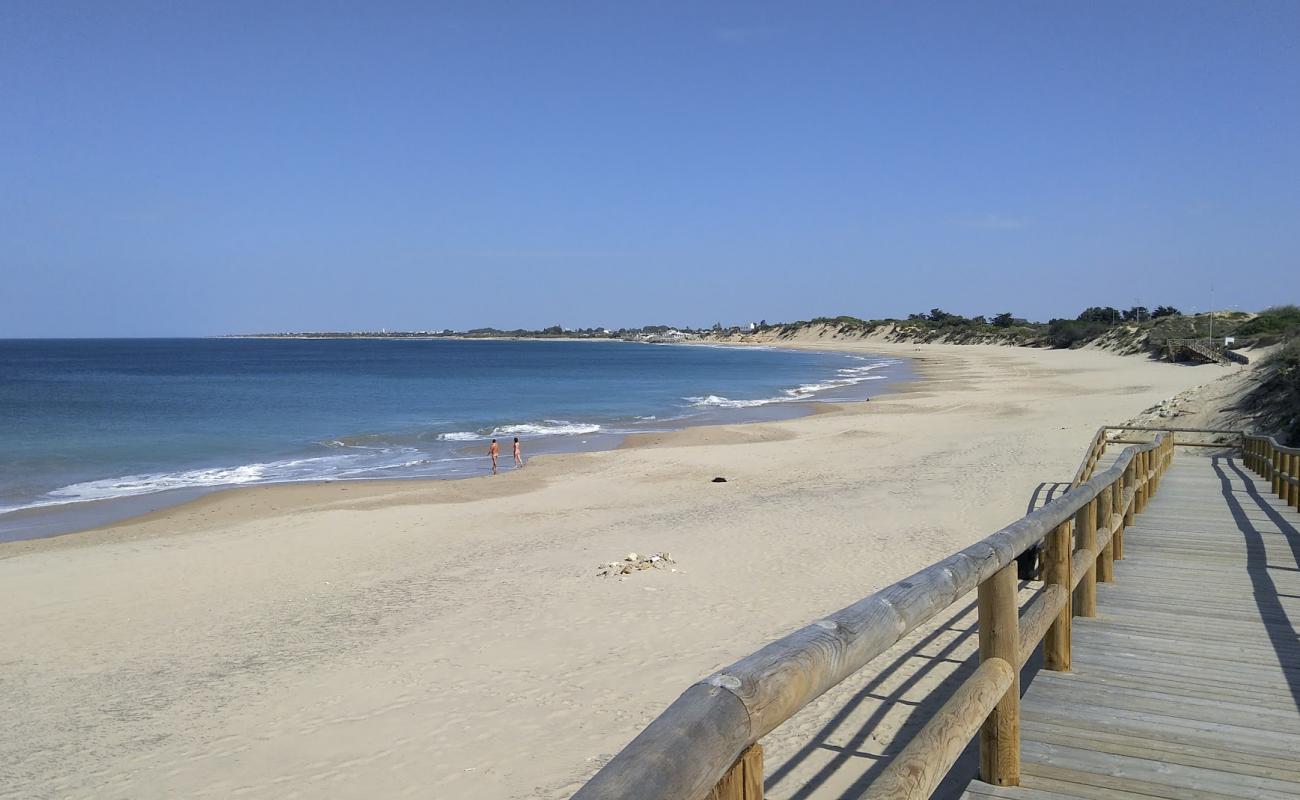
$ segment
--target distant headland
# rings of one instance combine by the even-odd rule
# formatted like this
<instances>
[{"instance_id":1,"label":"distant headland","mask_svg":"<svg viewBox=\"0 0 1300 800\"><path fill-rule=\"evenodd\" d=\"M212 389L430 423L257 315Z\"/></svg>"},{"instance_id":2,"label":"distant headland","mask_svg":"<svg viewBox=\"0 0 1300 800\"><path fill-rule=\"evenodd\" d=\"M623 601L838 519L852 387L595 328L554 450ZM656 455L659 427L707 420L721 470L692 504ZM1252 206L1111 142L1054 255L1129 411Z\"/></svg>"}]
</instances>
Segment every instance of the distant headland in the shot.
<instances>
[{"instance_id":1,"label":"distant headland","mask_svg":"<svg viewBox=\"0 0 1300 800\"><path fill-rule=\"evenodd\" d=\"M572 329L557 325L541 329L518 329L508 330L489 327L460 330L446 329L436 330L399 331L383 329L376 331L315 331L239 334L219 338L329 339L499 339L614 340L652 342L678 342L701 338L707 334L740 334L759 330L759 323L750 323L744 326L723 327L719 324L710 329L697 329L685 326L649 325L636 328L621 328L612 330L604 327L576 328Z\"/></svg>"},{"instance_id":2,"label":"distant headland","mask_svg":"<svg viewBox=\"0 0 1300 800\"><path fill-rule=\"evenodd\" d=\"M900 318L866 319L846 315L776 323L763 320L725 326L719 322L707 327L659 324L613 329L602 327L571 328L556 325L540 329L501 329L495 328L408 330L310 331L237 334L225 338L332 339L502 339L611 340L651 342L678 342L694 340L746 341L753 337L784 339L808 330L832 331L841 336L887 338L892 341L999 344L1034 347L1074 348L1094 343L1122 351L1159 350L1171 338L1216 338L1237 336L1251 342L1272 343L1284 331L1300 323L1300 312L1293 306L1283 306L1252 313L1236 309L1186 314L1171 306L1135 307L1122 310L1111 307L1089 307L1074 317L1054 318L1046 322L1029 321L1010 312L967 317L937 308Z\"/></svg>"}]
</instances>

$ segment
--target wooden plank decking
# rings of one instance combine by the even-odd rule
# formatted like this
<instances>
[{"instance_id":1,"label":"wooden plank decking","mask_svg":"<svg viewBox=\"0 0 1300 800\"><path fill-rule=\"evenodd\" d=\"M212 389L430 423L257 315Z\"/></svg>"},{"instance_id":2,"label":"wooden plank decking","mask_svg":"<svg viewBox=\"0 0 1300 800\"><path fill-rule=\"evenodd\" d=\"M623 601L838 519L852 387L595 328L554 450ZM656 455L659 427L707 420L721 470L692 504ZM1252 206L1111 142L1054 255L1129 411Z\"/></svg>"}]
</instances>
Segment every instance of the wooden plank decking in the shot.
<instances>
[{"instance_id":1,"label":"wooden plank decking","mask_svg":"<svg viewBox=\"0 0 1300 800\"><path fill-rule=\"evenodd\" d=\"M1161 482L1160 491L1125 534L1125 559L1115 565L1115 582L1098 586L1098 617L1074 620L1072 671L1027 673L1022 708L1022 778L1020 787L996 787L974 780L962 796L971 800L1077 798L1300 798L1300 527L1300 515L1286 506L1236 457L1201 457L1180 452Z\"/></svg>"}]
</instances>

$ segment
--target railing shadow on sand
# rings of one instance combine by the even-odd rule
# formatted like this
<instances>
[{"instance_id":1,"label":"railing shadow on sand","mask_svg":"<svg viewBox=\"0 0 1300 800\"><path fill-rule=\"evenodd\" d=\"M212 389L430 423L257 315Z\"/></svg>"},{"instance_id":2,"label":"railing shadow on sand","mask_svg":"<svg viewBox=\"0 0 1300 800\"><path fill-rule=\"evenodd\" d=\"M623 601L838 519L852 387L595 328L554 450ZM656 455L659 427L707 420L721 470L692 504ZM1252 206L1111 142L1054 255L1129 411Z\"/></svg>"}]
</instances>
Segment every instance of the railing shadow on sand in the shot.
<instances>
[{"instance_id":1,"label":"railing shadow on sand","mask_svg":"<svg viewBox=\"0 0 1300 800\"><path fill-rule=\"evenodd\" d=\"M807 800L832 782L840 786L832 796L845 800L861 797L886 767L962 683L978 669L976 604L972 602L932 620L922 638L880 665L866 681L800 749L774 767L764 782L765 792L777 791L791 800ZM979 752L977 740L971 740L930 797L945 800L961 796L971 775L978 771ZM877 753L864 748L886 716L901 717L896 731ZM1021 668L1022 696L1044 663L1040 649ZM804 768L826 752L833 753L807 775ZM1033 591L1042 584L1025 580L1018 582L1019 591ZM924 682L932 684L919 700L908 699ZM863 719L851 719L874 701L874 705ZM851 763L855 761L870 760L866 768Z\"/></svg>"}]
</instances>

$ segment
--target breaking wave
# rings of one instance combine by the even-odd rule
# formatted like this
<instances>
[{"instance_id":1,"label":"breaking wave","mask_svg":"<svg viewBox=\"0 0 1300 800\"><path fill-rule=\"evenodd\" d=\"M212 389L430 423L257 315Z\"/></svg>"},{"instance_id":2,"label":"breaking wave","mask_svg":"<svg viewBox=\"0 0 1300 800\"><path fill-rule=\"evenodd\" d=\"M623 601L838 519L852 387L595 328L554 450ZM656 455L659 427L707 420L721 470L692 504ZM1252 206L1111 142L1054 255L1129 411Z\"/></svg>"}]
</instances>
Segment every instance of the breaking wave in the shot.
<instances>
[{"instance_id":1,"label":"breaking wave","mask_svg":"<svg viewBox=\"0 0 1300 800\"><path fill-rule=\"evenodd\" d=\"M591 423L573 422L562 420L545 420L538 424L522 424L508 425L496 428L492 431L491 436L539 436L592 434L602 431L601 425Z\"/></svg>"},{"instance_id":2,"label":"breaking wave","mask_svg":"<svg viewBox=\"0 0 1300 800\"><path fill-rule=\"evenodd\" d=\"M757 399L731 399L717 395L691 396L681 398L693 406L701 408L750 408L779 403L813 399L820 392L859 384L868 381L885 379L885 375L874 375L870 373L897 363L894 359L872 363L864 366L843 368L836 371L838 377L814 383L803 384L793 388L784 390L783 395ZM853 357L860 360L866 360L861 357Z\"/></svg>"},{"instance_id":3,"label":"breaking wave","mask_svg":"<svg viewBox=\"0 0 1300 800\"><path fill-rule=\"evenodd\" d=\"M437 441L454 442L459 442L476 441L484 438L481 434L474 432L459 431L461 432L453 432L438 434L436 438Z\"/></svg>"}]
</instances>

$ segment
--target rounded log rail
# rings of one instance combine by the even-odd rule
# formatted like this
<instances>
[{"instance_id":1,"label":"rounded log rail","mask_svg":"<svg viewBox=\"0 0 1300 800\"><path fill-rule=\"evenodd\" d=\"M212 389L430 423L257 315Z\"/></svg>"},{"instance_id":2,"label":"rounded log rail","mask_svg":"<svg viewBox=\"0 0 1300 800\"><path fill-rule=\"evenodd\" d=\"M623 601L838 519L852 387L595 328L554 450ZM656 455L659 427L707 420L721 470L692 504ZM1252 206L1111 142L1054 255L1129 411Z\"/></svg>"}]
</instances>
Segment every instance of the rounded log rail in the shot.
<instances>
[{"instance_id":1,"label":"rounded log rail","mask_svg":"<svg viewBox=\"0 0 1300 800\"><path fill-rule=\"evenodd\" d=\"M1225 436L1232 441L1201 442L1175 437L1175 446L1234 448L1242 447L1246 434L1243 430L1179 427L1163 427L1136 425L1108 425L1100 427L1094 435L1071 483L1071 487L1075 487L1090 479L1097 463L1110 444L1146 444L1147 440L1136 440L1124 438L1112 438L1108 435L1113 432L1126 433L1130 432L1153 433L1191 434L1217 436L1221 441Z\"/></svg>"},{"instance_id":2,"label":"rounded log rail","mask_svg":"<svg viewBox=\"0 0 1300 800\"><path fill-rule=\"evenodd\" d=\"M1080 464L1071 483L1071 488L1076 487L1090 479L1098 461L1105 452L1108 426L1101 426L1094 435L1084 458Z\"/></svg>"},{"instance_id":3,"label":"rounded log rail","mask_svg":"<svg viewBox=\"0 0 1300 800\"><path fill-rule=\"evenodd\" d=\"M758 741L808 704L970 592L979 588L981 663L1000 662L1014 674L1004 688L1003 667L980 669L958 692L914 739L919 749L893 761L877 780L885 786L909 787L897 796L923 798L949 769L971 731L980 728L982 777L990 783L1014 785L1018 780L1019 735L1018 668L1042 639L1048 669L1068 669L1070 611L1094 613L1098 563L1153 493L1173 454L1174 434L1161 429L1151 442L1126 448L1109 468L1078 483L1068 493L957 553L778 640L691 686L576 793L573 800L701 800L706 797L751 800L761 799L761 781L750 791L734 788L756 784L746 767ZM1021 618L1013 590L1015 557L1047 538L1045 586ZM1081 469L1092 472L1103 449L1107 427L1099 430ZM1088 532L1078 547L1072 542L1071 525L1086 525Z\"/></svg>"},{"instance_id":4,"label":"rounded log rail","mask_svg":"<svg viewBox=\"0 0 1300 800\"><path fill-rule=\"evenodd\" d=\"M1247 467L1269 481L1273 492L1286 504L1300 510L1300 447L1287 447L1280 444L1272 436L1258 436L1248 435L1244 437L1244 461Z\"/></svg>"}]
</instances>

